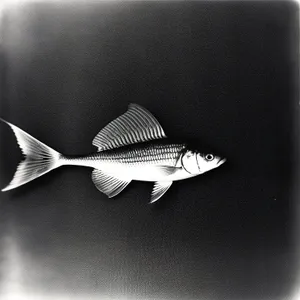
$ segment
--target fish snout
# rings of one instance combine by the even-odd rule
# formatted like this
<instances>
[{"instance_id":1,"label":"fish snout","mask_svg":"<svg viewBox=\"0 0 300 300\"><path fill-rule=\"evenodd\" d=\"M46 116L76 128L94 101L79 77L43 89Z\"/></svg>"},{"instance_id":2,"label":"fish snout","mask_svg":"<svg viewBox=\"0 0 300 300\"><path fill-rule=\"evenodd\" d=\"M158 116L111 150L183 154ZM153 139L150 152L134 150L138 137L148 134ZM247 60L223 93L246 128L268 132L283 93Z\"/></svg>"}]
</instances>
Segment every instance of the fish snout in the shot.
<instances>
[{"instance_id":1,"label":"fish snout","mask_svg":"<svg viewBox=\"0 0 300 300\"><path fill-rule=\"evenodd\" d=\"M217 166L219 166L226 162L227 159L225 158L220 158L218 162L217 161Z\"/></svg>"}]
</instances>

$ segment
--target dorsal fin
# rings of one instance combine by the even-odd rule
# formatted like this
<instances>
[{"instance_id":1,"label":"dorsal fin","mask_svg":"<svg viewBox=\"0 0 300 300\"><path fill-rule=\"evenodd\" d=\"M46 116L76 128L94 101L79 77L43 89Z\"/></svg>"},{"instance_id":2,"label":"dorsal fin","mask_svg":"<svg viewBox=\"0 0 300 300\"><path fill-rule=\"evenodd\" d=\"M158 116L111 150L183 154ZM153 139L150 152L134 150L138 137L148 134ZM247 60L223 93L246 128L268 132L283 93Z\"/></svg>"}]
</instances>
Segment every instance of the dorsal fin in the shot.
<instances>
[{"instance_id":1,"label":"dorsal fin","mask_svg":"<svg viewBox=\"0 0 300 300\"><path fill-rule=\"evenodd\" d=\"M166 138L165 134L162 127L152 114L147 110L139 105L135 104L130 104L127 111L104 127L97 135L94 139L92 143L94 146L98 147L98 151L102 151L112 149L131 144L157 139Z\"/></svg>"}]
</instances>

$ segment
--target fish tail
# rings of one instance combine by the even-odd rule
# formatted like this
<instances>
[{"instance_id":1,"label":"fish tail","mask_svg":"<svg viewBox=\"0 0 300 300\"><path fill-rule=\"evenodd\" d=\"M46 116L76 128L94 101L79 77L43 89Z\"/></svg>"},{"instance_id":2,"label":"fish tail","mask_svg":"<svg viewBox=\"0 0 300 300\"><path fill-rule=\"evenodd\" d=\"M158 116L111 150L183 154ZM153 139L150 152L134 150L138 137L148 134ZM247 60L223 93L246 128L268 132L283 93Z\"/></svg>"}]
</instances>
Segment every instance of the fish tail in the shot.
<instances>
[{"instance_id":1,"label":"fish tail","mask_svg":"<svg viewBox=\"0 0 300 300\"><path fill-rule=\"evenodd\" d=\"M18 166L13 178L11 181L2 191L7 191L18 187L37 178L58 167L61 165L60 161L61 154L38 140L16 126L0 118L0 120L4 122L10 126L14 133L16 137L19 146L25 156L25 160L21 161Z\"/></svg>"}]
</instances>

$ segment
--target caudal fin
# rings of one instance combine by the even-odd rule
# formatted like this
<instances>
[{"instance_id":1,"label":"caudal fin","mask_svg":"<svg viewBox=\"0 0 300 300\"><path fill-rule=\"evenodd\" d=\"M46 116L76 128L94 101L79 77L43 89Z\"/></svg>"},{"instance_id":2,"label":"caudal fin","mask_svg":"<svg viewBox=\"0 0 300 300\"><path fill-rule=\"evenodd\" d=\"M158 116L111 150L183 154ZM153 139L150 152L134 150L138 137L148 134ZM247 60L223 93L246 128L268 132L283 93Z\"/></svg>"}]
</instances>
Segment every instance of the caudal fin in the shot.
<instances>
[{"instance_id":1,"label":"caudal fin","mask_svg":"<svg viewBox=\"0 0 300 300\"><path fill-rule=\"evenodd\" d=\"M16 137L18 143L21 149L23 154L25 155L25 159L19 164L12 180L2 191L7 191L18 187L41 176L46 173L60 166L59 161L61 154L36 139L27 133L16 126L0 118L4 122L10 126L14 133Z\"/></svg>"}]
</instances>

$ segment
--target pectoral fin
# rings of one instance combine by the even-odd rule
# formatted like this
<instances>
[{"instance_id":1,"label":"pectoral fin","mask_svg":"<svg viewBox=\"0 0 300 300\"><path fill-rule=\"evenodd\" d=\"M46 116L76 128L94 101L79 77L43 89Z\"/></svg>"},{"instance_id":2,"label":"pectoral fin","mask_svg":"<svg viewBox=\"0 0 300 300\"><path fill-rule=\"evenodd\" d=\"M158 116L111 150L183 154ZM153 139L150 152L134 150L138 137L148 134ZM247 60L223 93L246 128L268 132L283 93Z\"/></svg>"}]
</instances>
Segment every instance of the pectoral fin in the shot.
<instances>
[{"instance_id":1,"label":"pectoral fin","mask_svg":"<svg viewBox=\"0 0 300 300\"><path fill-rule=\"evenodd\" d=\"M179 170L181 169L177 167L167 166L161 165L163 166L156 166L155 169L158 175L163 176L168 176L173 174Z\"/></svg>"},{"instance_id":2,"label":"pectoral fin","mask_svg":"<svg viewBox=\"0 0 300 300\"><path fill-rule=\"evenodd\" d=\"M154 203L155 202L166 193L167 190L169 189L173 182L171 181L162 181L160 182L155 182L154 185L151 196L151 200L150 203Z\"/></svg>"},{"instance_id":3,"label":"pectoral fin","mask_svg":"<svg viewBox=\"0 0 300 300\"><path fill-rule=\"evenodd\" d=\"M95 169L92 173L92 179L97 189L103 193L104 193L110 198L111 198L119 194L122 190L126 188L126 187L130 182L131 181L116 178L101 171L102 170Z\"/></svg>"}]
</instances>

